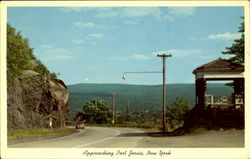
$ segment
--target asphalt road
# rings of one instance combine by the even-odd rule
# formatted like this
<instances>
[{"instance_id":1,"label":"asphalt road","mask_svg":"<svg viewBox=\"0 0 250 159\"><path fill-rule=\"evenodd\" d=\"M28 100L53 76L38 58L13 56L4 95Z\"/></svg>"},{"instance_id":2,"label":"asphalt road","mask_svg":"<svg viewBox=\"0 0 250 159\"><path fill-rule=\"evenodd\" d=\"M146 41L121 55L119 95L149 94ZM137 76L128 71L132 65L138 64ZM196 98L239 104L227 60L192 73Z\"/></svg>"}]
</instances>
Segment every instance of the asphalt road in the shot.
<instances>
[{"instance_id":1,"label":"asphalt road","mask_svg":"<svg viewBox=\"0 0 250 159\"><path fill-rule=\"evenodd\" d=\"M30 142L16 144L8 145L8 147L13 148L77 148L88 147L95 148L116 147L132 147L130 148L137 147L138 143L145 134L146 133L142 131L137 129L127 128L113 128L93 127L88 127L84 129L81 129L79 133L76 133L71 135L50 139L46 140L42 140Z\"/></svg>"},{"instance_id":2,"label":"asphalt road","mask_svg":"<svg viewBox=\"0 0 250 159\"><path fill-rule=\"evenodd\" d=\"M244 130L231 129L229 130L200 130L187 135L171 137L163 135L161 133L132 128L114 128L92 127L88 127L85 129L79 131L81 132L70 135L46 140L42 140L30 142L15 144L8 145L8 147L13 148L161 148L166 147L179 148L190 148L199 147L203 148L224 147L244 147Z\"/></svg>"}]
</instances>

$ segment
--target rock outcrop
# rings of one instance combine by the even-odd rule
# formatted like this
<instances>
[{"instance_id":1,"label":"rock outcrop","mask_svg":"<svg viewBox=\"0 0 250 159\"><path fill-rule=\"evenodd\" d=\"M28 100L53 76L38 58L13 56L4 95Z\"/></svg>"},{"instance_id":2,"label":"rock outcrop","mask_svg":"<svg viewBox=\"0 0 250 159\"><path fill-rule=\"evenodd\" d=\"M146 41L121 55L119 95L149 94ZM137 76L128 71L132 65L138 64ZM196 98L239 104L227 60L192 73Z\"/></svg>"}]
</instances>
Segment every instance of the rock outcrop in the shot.
<instances>
[{"instance_id":1,"label":"rock outcrop","mask_svg":"<svg viewBox=\"0 0 250 159\"><path fill-rule=\"evenodd\" d=\"M49 122L52 121L52 127L63 127L65 124L66 116L69 110L68 105L68 98L69 96L66 85L62 81L57 79L51 80L46 78L46 77L35 72L26 69L21 76L15 79L14 84L8 87L7 96L7 111L8 125L8 129L27 128L45 128L49 127Z\"/></svg>"}]
</instances>

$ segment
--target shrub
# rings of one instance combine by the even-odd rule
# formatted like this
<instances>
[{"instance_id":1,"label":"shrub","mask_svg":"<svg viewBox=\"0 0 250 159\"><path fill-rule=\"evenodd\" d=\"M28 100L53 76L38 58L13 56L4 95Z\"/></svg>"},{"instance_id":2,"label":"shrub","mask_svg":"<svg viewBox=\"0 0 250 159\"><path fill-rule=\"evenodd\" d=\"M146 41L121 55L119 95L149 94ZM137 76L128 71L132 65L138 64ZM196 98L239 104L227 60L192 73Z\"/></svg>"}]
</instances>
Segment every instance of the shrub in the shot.
<instances>
[{"instance_id":1,"label":"shrub","mask_svg":"<svg viewBox=\"0 0 250 159\"><path fill-rule=\"evenodd\" d=\"M189 110L190 110L191 107L186 99L178 98L177 98L175 102L171 104L171 106L168 112L168 118L169 116L168 125L171 127L169 128L173 128L178 127L182 125L184 121L183 121L185 113Z\"/></svg>"}]
</instances>

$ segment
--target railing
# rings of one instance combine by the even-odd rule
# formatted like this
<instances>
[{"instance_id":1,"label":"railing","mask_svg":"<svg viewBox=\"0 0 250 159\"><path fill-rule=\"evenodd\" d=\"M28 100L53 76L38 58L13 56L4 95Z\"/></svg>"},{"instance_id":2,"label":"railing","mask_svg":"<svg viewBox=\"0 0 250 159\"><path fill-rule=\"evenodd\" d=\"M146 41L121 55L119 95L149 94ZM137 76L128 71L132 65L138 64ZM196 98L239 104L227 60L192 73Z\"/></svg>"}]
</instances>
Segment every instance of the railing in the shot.
<instances>
[{"instance_id":1,"label":"railing","mask_svg":"<svg viewBox=\"0 0 250 159\"><path fill-rule=\"evenodd\" d=\"M243 96L241 95L235 95L234 99L233 100L232 96L215 96L207 94L206 96L205 94L205 104L206 106L211 105L233 105L231 104L239 105L243 105L244 103Z\"/></svg>"},{"instance_id":2,"label":"railing","mask_svg":"<svg viewBox=\"0 0 250 159\"><path fill-rule=\"evenodd\" d=\"M235 95L235 104L238 105L243 105L244 103L244 97L241 95Z\"/></svg>"},{"instance_id":3,"label":"railing","mask_svg":"<svg viewBox=\"0 0 250 159\"><path fill-rule=\"evenodd\" d=\"M235 108L236 110L240 110L240 111L244 112L244 96L242 95L226 96L218 96L208 95L209 94L205 95L205 107L216 108L223 109L221 110Z\"/></svg>"},{"instance_id":4,"label":"railing","mask_svg":"<svg viewBox=\"0 0 250 159\"><path fill-rule=\"evenodd\" d=\"M207 95L209 94L205 95L205 103L206 107L207 105L211 105L213 102L213 95Z\"/></svg>"},{"instance_id":5,"label":"railing","mask_svg":"<svg viewBox=\"0 0 250 159\"><path fill-rule=\"evenodd\" d=\"M206 105L221 104L232 104L232 100L231 102L230 97L226 96L217 96L209 95L205 95L205 103Z\"/></svg>"}]
</instances>

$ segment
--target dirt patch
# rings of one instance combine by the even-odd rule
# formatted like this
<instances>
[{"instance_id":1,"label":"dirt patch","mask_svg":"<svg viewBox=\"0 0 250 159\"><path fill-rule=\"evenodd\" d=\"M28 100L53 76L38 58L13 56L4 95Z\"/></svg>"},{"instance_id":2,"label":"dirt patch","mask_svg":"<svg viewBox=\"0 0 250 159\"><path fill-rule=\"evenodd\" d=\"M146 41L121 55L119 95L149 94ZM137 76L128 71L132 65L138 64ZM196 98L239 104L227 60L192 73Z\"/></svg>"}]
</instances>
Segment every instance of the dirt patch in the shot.
<instances>
[{"instance_id":1,"label":"dirt patch","mask_svg":"<svg viewBox=\"0 0 250 159\"><path fill-rule=\"evenodd\" d=\"M225 147L229 148L240 147L244 147L244 130L234 129L225 130L223 129L219 130L215 130L197 129L197 130L189 134L188 134L181 136L172 136L172 137L161 135L161 133L154 132L150 132L149 134L150 135L143 138L138 145L142 145L139 147L152 147L157 148L155 147L161 148L159 147L180 148L212 148Z\"/></svg>"}]
</instances>

